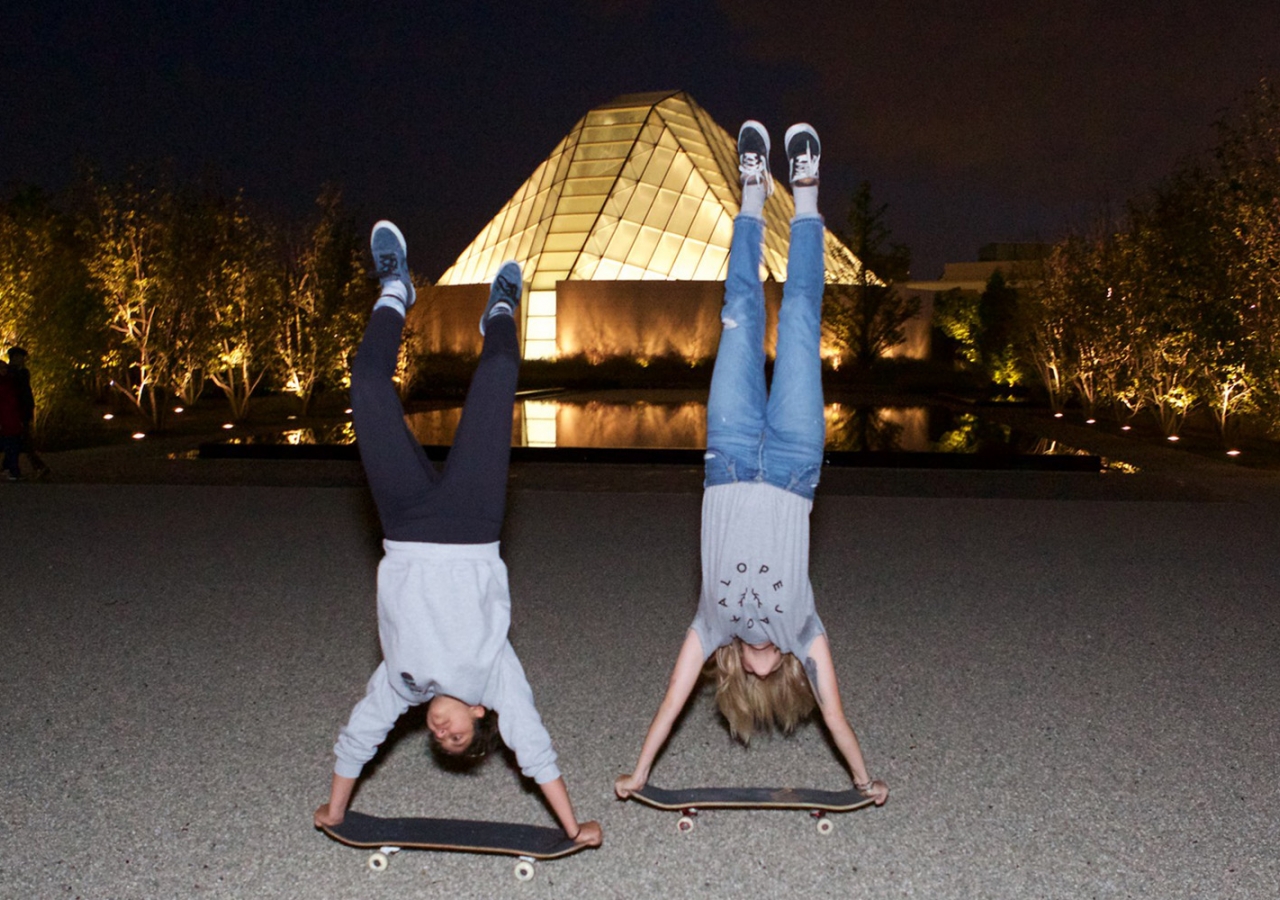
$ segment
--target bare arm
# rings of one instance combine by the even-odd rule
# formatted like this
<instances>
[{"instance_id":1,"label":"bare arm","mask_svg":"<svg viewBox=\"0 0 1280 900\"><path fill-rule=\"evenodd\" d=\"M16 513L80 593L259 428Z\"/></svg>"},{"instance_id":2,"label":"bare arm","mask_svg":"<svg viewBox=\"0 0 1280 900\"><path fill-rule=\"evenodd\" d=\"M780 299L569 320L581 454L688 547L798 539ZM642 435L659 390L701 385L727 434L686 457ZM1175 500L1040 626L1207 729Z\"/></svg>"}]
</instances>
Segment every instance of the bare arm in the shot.
<instances>
[{"instance_id":1,"label":"bare arm","mask_svg":"<svg viewBox=\"0 0 1280 900\"><path fill-rule=\"evenodd\" d=\"M331 785L331 793L329 802L321 806L315 811L313 819L316 827L340 825L343 820L357 779L341 776L334 773Z\"/></svg>"},{"instance_id":2,"label":"bare arm","mask_svg":"<svg viewBox=\"0 0 1280 900\"><path fill-rule=\"evenodd\" d=\"M621 776L615 781L615 792L619 798L626 799L632 791L637 790L646 784L653 762L667 739L675 721L684 707L699 677L705 659L701 643L695 631L691 629L687 633L671 675L666 693L650 725L638 760L632 774Z\"/></svg>"},{"instance_id":3,"label":"bare arm","mask_svg":"<svg viewBox=\"0 0 1280 900\"><path fill-rule=\"evenodd\" d=\"M826 635L819 635L810 646L808 661L811 663L810 678L816 673L816 684L812 685L824 722L853 777L856 786L871 785L862 792L876 801L876 805L882 805L888 799L888 787L883 781L871 781L858 740L844 713L838 687L832 655Z\"/></svg>"},{"instance_id":4,"label":"bare arm","mask_svg":"<svg viewBox=\"0 0 1280 900\"><path fill-rule=\"evenodd\" d=\"M594 847L602 844L602 829L598 822L594 821L579 823L574 812L563 777L558 778L540 785L543 794L567 836L579 843Z\"/></svg>"}]
</instances>

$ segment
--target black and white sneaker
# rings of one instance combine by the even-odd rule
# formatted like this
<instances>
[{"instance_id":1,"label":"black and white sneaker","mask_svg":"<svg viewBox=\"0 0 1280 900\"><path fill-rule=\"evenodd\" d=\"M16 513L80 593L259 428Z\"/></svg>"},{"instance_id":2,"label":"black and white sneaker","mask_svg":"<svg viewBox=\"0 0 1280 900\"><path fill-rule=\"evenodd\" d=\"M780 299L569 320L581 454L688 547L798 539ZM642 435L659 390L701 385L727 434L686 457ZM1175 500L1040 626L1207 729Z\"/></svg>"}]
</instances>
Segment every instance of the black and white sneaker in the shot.
<instances>
[{"instance_id":1,"label":"black and white sneaker","mask_svg":"<svg viewBox=\"0 0 1280 900\"><path fill-rule=\"evenodd\" d=\"M820 143L817 133L808 123L797 123L789 128L785 135L784 142L789 164L789 182L794 187L817 186L819 181Z\"/></svg>"},{"instance_id":2,"label":"black and white sneaker","mask_svg":"<svg viewBox=\"0 0 1280 900\"><path fill-rule=\"evenodd\" d=\"M398 301L404 313L414 305L416 294L407 264L407 246L401 231L389 220L380 220L374 226L371 234L370 243L374 264L374 274L382 286L382 296L379 301L394 299Z\"/></svg>"},{"instance_id":3,"label":"black and white sneaker","mask_svg":"<svg viewBox=\"0 0 1280 900\"><path fill-rule=\"evenodd\" d=\"M739 157L740 182L743 186L752 185L764 185L766 192L766 197L772 195L774 188L773 181L769 168L770 140L767 130L759 121L747 120L742 125L739 132L737 146Z\"/></svg>"},{"instance_id":4,"label":"black and white sneaker","mask_svg":"<svg viewBox=\"0 0 1280 900\"><path fill-rule=\"evenodd\" d=\"M518 262L509 259L501 265L491 284L489 298L479 323L480 334L485 335L486 324L491 317L497 315L509 315L514 317L520 302L522 290L522 272Z\"/></svg>"}]
</instances>

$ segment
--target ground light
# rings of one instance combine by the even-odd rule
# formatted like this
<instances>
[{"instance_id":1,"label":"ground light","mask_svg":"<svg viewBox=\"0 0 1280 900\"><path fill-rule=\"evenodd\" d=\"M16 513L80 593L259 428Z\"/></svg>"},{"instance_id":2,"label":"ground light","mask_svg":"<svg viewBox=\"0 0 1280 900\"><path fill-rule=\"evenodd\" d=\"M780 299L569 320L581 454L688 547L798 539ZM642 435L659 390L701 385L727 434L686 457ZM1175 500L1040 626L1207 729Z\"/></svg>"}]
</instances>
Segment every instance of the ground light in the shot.
<instances>
[{"instance_id":1,"label":"ground light","mask_svg":"<svg viewBox=\"0 0 1280 900\"><path fill-rule=\"evenodd\" d=\"M109 421L113 419L114 415L111 413L107 413L103 415L103 420Z\"/></svg>"},{"instance_id":2,"label":"ground light","mask_svg":"<svg viewBox=\"0 0 1280 900\"><path fill-rule=\"evenodd\" d=\"M1126 424L1121 427L1122 432L1123 431L1127 431L1131 430L1131 426Z\"/></svg>"},{"instance_id":3,"label":"ground light","mask_svg":"<svg viewBox=\"0 0 1280 900\"><path fill-rule=\"evenodd\" d=\"M1166 439L1171 442L1176 442L1180 440L1179 435L1169 435Z\"/></svg>"},{"instance_id":4,"label":"ground light","mask_svg":"<svg viewBox=\"0 0 1280 900\"><path fill-rule=\"evenodd\" d=\"M1095 425L1097 420L1094 418L1088 418L1090 419L1086 419L1086 424L1093 425L1094 423Z\"/></svg>"},{"instance_id":5,"label":"ground light","mask_svg":"<svg viewBox=\"0 0 1280 900\"><path fill-rule=\"evenodd\" d=\"M181 414L185 411L184 407L178 406L173 409L174 414Z\"/></svg>"},{"instance_id":6,"label":"ground light","mask_svg":"<svg viewBox=\"0 0 1280 900\"><path fill-rule=\"evenodd\" d=\"M1061 412L1055 412L1054 414L1054 418L1063 418L1064 414Z\"/></svg>"},{"instance_id":7,"label":"ground light","mask_svg":"<svg viewBox=\"0 0 1280 900\"><path fill-rule=\"evenodd\" d=\"M1241 451L1237 449L1233 449L1226 451L1227 455L1232 457L1236 457L1241 455Z\"/></svg>"},{"instance_id":8,"label":"ground light","mask_svg":"<svg viewBox=\"0 0 1280 900\"><path fill-rule=\"evenodd\" d=\"M234 428L234 423L224 423L221 427L225 430L230 430Z\"/></svg>"},{"instance_id":9,"label":"ground light","mask_svg":"<svg viewBox=\"0 0 1280 900\"><path fill-rule=\"evenodd\" d=\"M145 433L141 432L135 432L132 436L133 439L138 440L145 438Z\"/></svg>"}]
</instances>

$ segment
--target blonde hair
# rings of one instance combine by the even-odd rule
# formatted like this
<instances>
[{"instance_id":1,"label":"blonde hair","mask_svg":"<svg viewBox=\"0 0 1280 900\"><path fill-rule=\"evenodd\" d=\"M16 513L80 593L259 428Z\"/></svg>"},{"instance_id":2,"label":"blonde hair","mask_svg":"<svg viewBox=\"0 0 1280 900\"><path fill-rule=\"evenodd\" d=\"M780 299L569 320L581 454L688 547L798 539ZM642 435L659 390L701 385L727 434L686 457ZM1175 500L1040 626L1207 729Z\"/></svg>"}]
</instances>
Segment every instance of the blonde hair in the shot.
<instances>
[{"instance_id":1,"label":"blonde hair","mask_svg":"<svg viewBox=\"0 0 1280 900\"><path fill-rule=\"evenodd\" d=\"M779 668L762 678L745 671L742 661L742 642L736 636L730 643L717 649L712 658L716 687L716 704L728 723L732 737L748 745L756 728L770 732L774 727L788 735L814 711L816 704L812 690L802 664L794 654L784 652Z\"/></svg>"}]
</instances>

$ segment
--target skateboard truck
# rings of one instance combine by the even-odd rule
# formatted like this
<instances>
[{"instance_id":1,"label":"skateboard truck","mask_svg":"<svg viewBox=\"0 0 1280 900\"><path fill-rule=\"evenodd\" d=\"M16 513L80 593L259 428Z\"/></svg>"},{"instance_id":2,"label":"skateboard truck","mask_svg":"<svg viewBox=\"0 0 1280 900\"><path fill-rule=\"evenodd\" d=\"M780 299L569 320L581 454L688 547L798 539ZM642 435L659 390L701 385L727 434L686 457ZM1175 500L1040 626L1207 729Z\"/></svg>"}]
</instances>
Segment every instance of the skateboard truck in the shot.
<instances>
[{"instance_id":1,"label":"skateboard truck","mask_svg":"<svg viewBox=\"0 0 1280 900\"><path fill-rule=\"evenodd\" d=\"M402 848L395 846L384 846L370 854L367 860L367 865L370 870L376 873L381 873L389 867L390 857L400 852ZM536 872L536 861L533 857L521 856L515 864L513 872L516 879L523 882L532 880Z\"/></svg>"}]
</instances>

